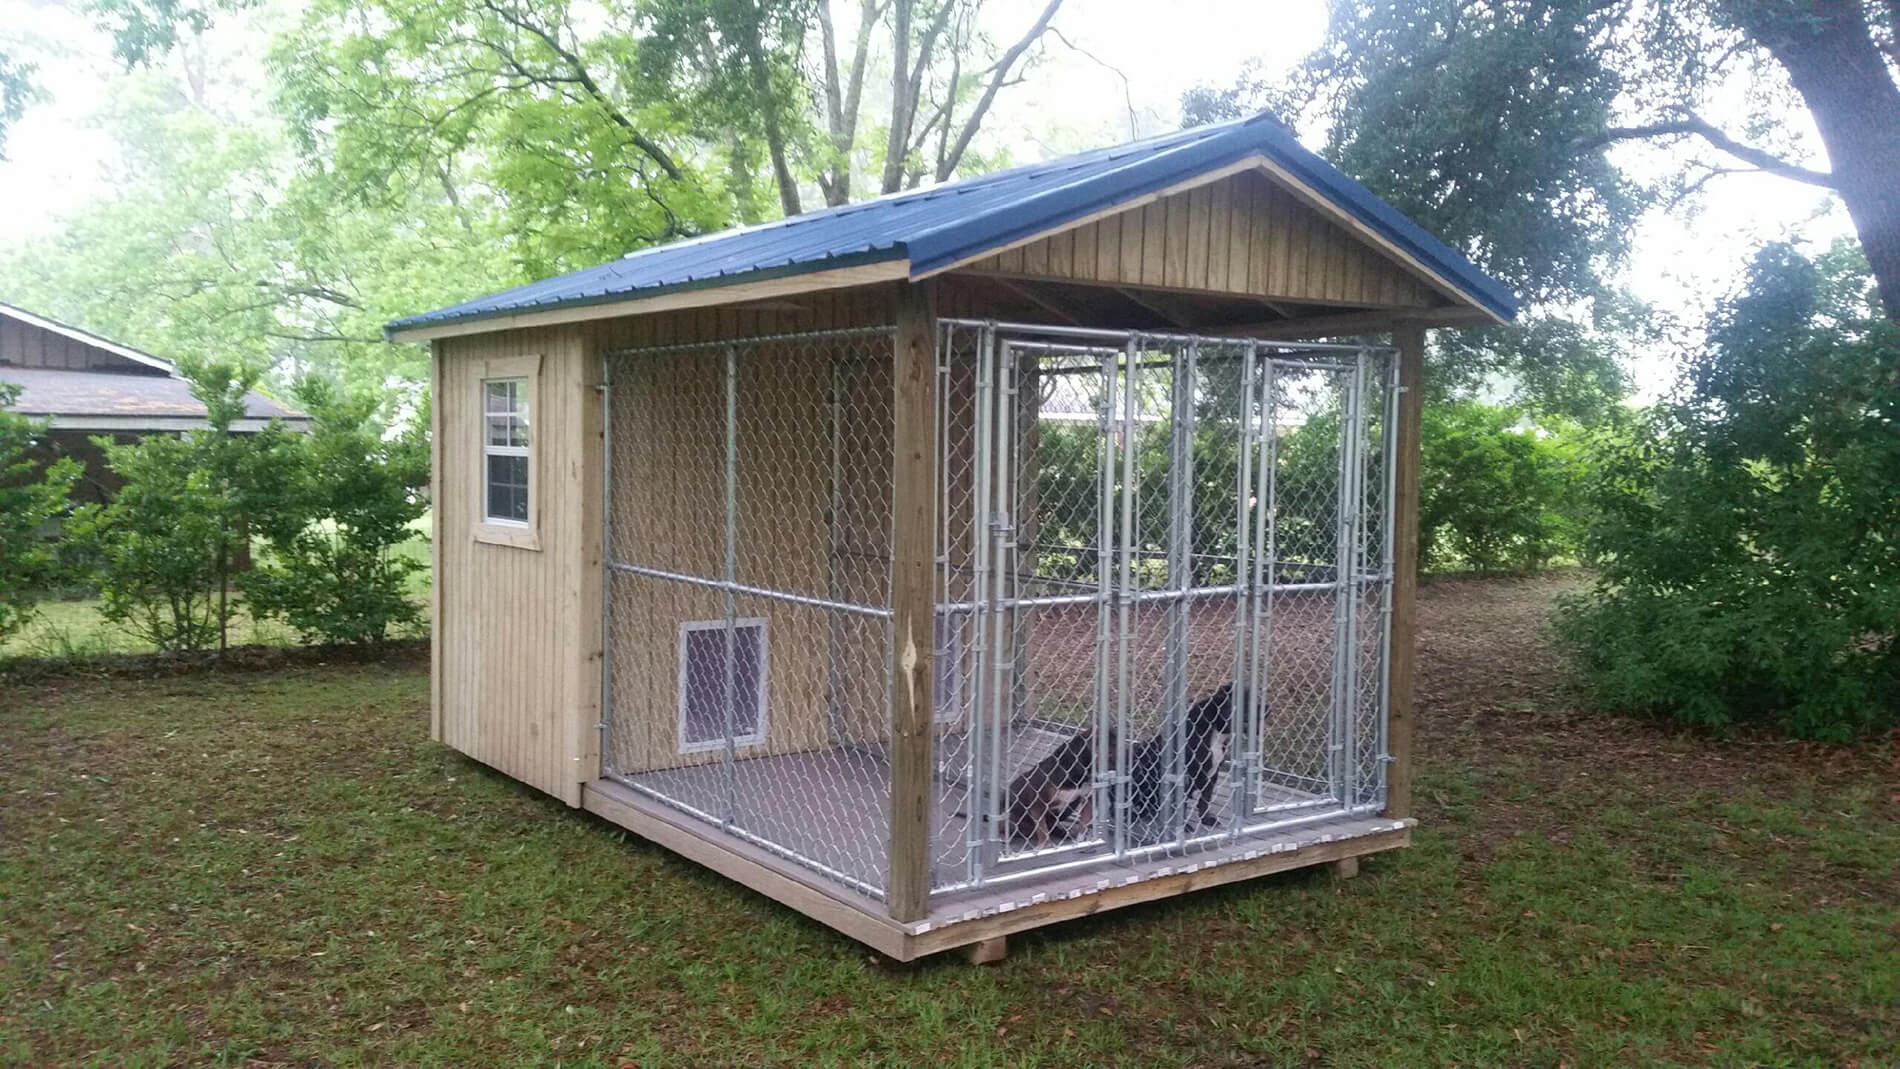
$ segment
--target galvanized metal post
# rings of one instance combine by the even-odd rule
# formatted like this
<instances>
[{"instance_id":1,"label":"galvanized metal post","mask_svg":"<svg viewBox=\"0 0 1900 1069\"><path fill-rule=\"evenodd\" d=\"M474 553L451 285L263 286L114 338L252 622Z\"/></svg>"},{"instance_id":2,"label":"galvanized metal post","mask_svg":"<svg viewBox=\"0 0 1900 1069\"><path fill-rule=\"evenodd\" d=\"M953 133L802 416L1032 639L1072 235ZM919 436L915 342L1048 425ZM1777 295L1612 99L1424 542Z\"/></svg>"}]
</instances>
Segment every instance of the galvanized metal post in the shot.
<instances>
[{"instance_id":1,"label":"galvanized metal post","mask_svg":"<svg viewBox=\"0 0 1900 1069\"><path fill-rule=\"evenodd\" d=\"M1129 802L1131 737L1129 720L1132 682L1132 653L1131 612L1133 603L1134 509L1137 487L1135 479L1135 436L1140 335L1128 335L1124 360L1121 432L1122 461L1120 578L1118 590L1117 759L1118 776L1114 846L1115 857L1125 859L1129 845Z\"/></svg>"},{"instance_id":2,"label":"galvanized metal post","mask_svg":"<svg viewBox=\"0 0 1900 1069\"><path fill-rule=\"evenodd\" d=\"M1365 408L1365 350L1361 350L1351 375L1349 393L1351 405L1350 446L1345 493L1350 540L1346 550L1347 569L1341 578L1346 594L1345 646L1341 732L1344 802L1349 808L1359 803L1358 749L1360 682L1359 644L1360 636L1359 614L1363 598L1364 560L1365 465L1363 457L1367 422Z\"/></svg>"},{"instance_id":3,"label":"galvanized metal post","mask_svg":"<svg viewBox=\"0 0 1900 1069\"><path fill-rule=\"evenodd\" d=\"M1092 746L1094 799L1092 810L1095 819L1094 836L1100 838L1103 821L1113 819L1116 771L1122 765L1108 743L1111 733L1112 620L1111 602L1114 592L1114 557L1112 549L1115 527L1114 420L1119 353L1104 352L1099 356L1102 378L1102 394L1098 409L1098 436L1096 452L1098 467L1098 492L1095 540L1097 582L1096 599L1096 663L1093 719L1096 744Z\"/></svg>"},{"instance_id":4,"label":"galvanized metal post","mask_svg":"<svg viewBox=\"0 0 1900 1069\"><path fill-rule=\"evenodd\" d=\"M1395 533L1395 508L1397 473L1397 424L1399 397L1398 360L1388 357L1384 410L1381 429L1381 455L1384 460L1384 491L1381 507L1382 548L1381 553L1381 631L1378 655L1378 688L1376 718L1377 740L1373 785L1378 801L1383 804L1386 794L1386 766L1390 760L1388 737L1390 698L1390 663L1392 639Z\"/></svg>"},{"instance_id":5,"label":"galvanized metal post","mask_svg":"<svg viewBox=\"0 0 1900 1069\"><path fill-rule=\"evenodd\" d=\"M727 584L736 584L738 547L737 462L737 409L738 395L736 346L728 345L724 347L725 409L725 554L724 577ZM730 826L735 822L737 806L736 770L736 728L734 707L737 683L736 642L736 595L729 585L724 592L724 615L725 674L722 699L724 716L726 800L724 823Z\"/></svg>"},{"instance_id":6,"label":"galvanized metal post","mask_svg":"<svg viewBox=\"0 0 1900 1069\"><path fill-rule=\"evenodd\" d=\"M972 722L970 734L970 771L967 806L970 847L968 879L974 887L982 884L986 867L985 855L999 848L1001 830L992 821L991 795L997 788L989 780L985 750L989 734L990 711L985 680L992 653L988 642L994 607L987 602L989 560L988 513L990 508L992 364L990 331L980 330L976 352L973 422L973 491L971 501L970 534L972 558L972 603L980 603L974 614L973 648L978 652L972 671Z\"/></svg>"},{"instance_id":7,"label":"galvanized metal post","mask_svg":"<svg viewBox=\"0 0 1900 1069\"><path fill-rule=\"evenodd\" d=\"M987 526L993 541L991 584L995 625L992 630L993 654L991 665L991 736L988 748L991 825L998 829L1004 846L1009 833L1005 820L1007 773L1005 763L1014 726L1010 721L1013 666L1011 655L1013 620L1003 618L1014 589L1014 518L1007 509L1013 496L1014 432L1014 349L1007 341L994 345L996 361L993 395L997 412L992 424L996 445L993 484L995 502Z\"/></svg>"},{"instance_id":8,"label":"galvanized metal post","mask_svg":"<svg viewBox=\"0 0 1900 1069\"><path fill-rule=\"evenodd\" d=\"M1248 755L1248 785L1256 809L1262 804L1264 794L1265 730L1273 686L1272 638L1274 598L1278 584L1277 465L1278 427L1278 364L1272 357L1262 359L1261 404L1257 449L1260 460L1255 476L1256 503L1253 576L1254 615L1251 632L1252 654L1250 673L1256 701L1251 717L1253 748Z\"/></svg>"},{"instance_id":9,"label":"galvanized metal post","mask_svg":"<svg viewBox=\"0 0 1900 1069\"><path fill-rule=\"evenodd\" d=\"M1248 803L1244 755L1257 751L1258 739L1252 724L1255 692L1250 677L1249 645L1258 584L1247 582L1252 569L1250 525L1255 503L1251 501L1253 458L1252 424L1254 411L1255 345L1249 340L1242 349L1238 412L1236 429L1235 542L1233 581L1238 588L1235 600L1235 642L1232 684L1236 702L1242 703L1232 727L1226 758L1231 814L1229 834L1236 837L1244 823L1242 816Z\"/></svg>"},{"instance_id":10,"label":"galvanized metal post","mask_svg":"<svg viewBox=\"0 0 1900 1069\"><path fill-rule=\"evenodd\" d=\"M1351 531L1349 517L1349 488L1353 416L1350 377L1345 377L1339 400L1339 426L1337 431L1335 484L1333 491L1335 513L1333 567L1334 600L1333 641L1328 724L1328 786L1342 806L1351 805L1346 764L1344 724L1347 718L1349 586Z\"/></svg>"},{"instance_id":11,"label":"galvanized metal post","mask_svg":"<svg viewBox=\"0 0 1900 1069\"><path fill-rule=\"evenodd\" d=\"M613 494L614 470L612 357L603 353L601 390L603 451L602 474L602 601L601 638L603 651L601 681L601 713L598 725L600 751L603 773L614 773L611 726L614 717L613 696L613 670L615 661L614 624L615 578L611 564L614 558L614 511Z\"/></svg>"},{"instance_id":12,"label":"galvanized metal post","mask_svg":"<svg viewBox=\"0 0 1900 1069\"><path fill-rule=\"evenodd\" d=\"M1164 811L1178 845L1186 845L1186 717L1189 703L1187 669L1187 592L1193 585L1191 561L1193 517L1193 397L1198 341L1175 347L1170 374L1170 437L1168 521L1167 525L1169 585L1175 596L1168 600L1165 643L1167 698L1164 709L1168 755Z\"/></svg>"}]
</instances>

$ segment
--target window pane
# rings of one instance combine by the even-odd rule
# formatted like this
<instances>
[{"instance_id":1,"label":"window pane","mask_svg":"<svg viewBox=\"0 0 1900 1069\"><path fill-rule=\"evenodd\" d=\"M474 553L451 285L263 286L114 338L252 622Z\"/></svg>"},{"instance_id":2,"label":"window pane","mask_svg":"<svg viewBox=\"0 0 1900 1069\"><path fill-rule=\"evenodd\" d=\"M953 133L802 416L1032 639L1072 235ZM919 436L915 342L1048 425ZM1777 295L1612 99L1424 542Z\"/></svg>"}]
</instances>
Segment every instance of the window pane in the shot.
<instances>
[{"instance_id":1,"label":"window pane","mask_svg":"<svg viewBox=\"0 0 1900 1069\"><path fill-rule=\"evenodd\" d=\"M513 412L516 407L516 380L491 380L485 383L485 411L490 414L505 414Z\"/></svg>"},{"instance_id":2,"label":"window pane","mask_svg":"<svg viewBox=\"0 0 1900 1069\"><path fill-rule=\"evenodd\" d=\"M491 446L513 446L511 422L508 416L491 415L486 418L487 436L487 444Z\"/></svg>"},{"instance_id":3,"label":"window pane","mask_svg":"<svg viewBox=\"0 0 1900 1069\"><path fill-rule=\"evenodd\" d=\"M528 460L527 456L489 455L487 459L487 517L525 523L528 519Z\"/></svg>"},{"instance_id":4,"label":"window pane","mask_svg":"<svg viewBox=\"0 0 1900 1069\"><path fill-rule=\"evenodd\" d=\"M684 743L695 744L721 741L726 737L727 637L724 627L689 629L685 635ZM760 690L763 684L762 642L763 630L758 624L738 625L733 632L733 653L731 679L731 729L735 739L759 735Z\"/></svg>"}]
</instances>

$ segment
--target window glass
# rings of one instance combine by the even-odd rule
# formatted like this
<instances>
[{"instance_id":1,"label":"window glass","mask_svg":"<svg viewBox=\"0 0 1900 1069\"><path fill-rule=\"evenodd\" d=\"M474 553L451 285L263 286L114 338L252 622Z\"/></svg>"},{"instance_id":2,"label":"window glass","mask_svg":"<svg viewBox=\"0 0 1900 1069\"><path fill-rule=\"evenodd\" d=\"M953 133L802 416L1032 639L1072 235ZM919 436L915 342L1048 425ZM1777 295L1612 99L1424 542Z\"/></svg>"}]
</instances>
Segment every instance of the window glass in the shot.
<instances>
[{"instance_id":1,"label":"window glass","mask_svg":"<svg viewBox=\"0 0 1900 1069\"><path fill-rule=\"evenodd\" d=\"M485 380L483 387L484 518L490 521L527 524L530 515L529 394L526 378Z\"/></svg>"}]
</instances>

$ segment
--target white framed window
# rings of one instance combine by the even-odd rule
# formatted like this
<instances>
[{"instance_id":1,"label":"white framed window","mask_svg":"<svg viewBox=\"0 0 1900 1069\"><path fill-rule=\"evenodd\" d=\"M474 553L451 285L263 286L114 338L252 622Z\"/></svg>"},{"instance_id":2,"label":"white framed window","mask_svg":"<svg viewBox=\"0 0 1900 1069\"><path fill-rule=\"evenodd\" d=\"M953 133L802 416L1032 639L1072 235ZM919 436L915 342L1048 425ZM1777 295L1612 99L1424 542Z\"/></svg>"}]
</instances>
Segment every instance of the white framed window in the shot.
<instances>
[{"instance_id":1,"label":"white framed window","mask_svg":"<svg viewBox=\"0 0 1900 1069\"><path fill-rule=\"evenodd\" d=\"M530 420L531 386L529 379L524 377L483 379L483 522L528 526L531 511Z\"/></svg>"},{"instance_id":2,"label":"white framed window","mask_svg":"<svg viewBox=\"0 0 1900 1069\"><path fill-rule=\"evenodd\" d=\"M933 687L934 719L939 724L961 723L967 711L969 688L967 679L970 610L938 608L934 614Z\"/></svg>"},{"instance_id":3,"label":"white framed window","mask_svg":"<svg viewBox=\"0 0 1900 1069\"><path fill-rule=\"evenodd\" d=\"M540 491L535 418L539 408L539 355L488 359L480 366L474 403L477 416L478 451L473 469L474 521L473 534L476 541L538 551L537 515Z\"/></svg>"},{"instance_id":4,"label":"white framed window","mask_svg":"<svg viewBox=\"0 0 1900 1069\"><path fill-rule=\"evenodd\" d=\"M688 753L725 748L729 723L734 744L743 747L763 743L767 735L767 696L769 688L769 652L766 620L762 618L735 619L731 634L731 658L728 662L728 633L725 620L682 622L679 631L679 752Z\"/></svg>"}]
</instances>

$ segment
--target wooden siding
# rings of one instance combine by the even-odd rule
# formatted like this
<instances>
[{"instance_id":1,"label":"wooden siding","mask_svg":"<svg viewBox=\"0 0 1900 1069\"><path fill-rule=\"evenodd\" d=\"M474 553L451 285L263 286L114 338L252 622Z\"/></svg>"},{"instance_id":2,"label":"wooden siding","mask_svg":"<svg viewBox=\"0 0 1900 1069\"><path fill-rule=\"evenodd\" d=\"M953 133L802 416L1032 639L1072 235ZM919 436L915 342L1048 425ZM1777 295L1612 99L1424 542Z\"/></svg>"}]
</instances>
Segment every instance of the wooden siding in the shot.
<instances>
[{"instance_id":1,"label":"wooden siding","mask_svg":"<svg viewBox=\"0 0 1900 1069\"><path fill-rule=\"evenodd\" d=\"M115 353L54 331L12 318L0 311L0 364L19 367L73 370L107 370L162 375L163 371L128 359Z\"/></svg>"},{"instance_id":2,"label":"wooden siding","mask_svg":"<svg viewBox=\"0 0 1900 1069\"><path fill-rule=\"evenodd\" d=\"M1429 284L1260 173L1248 170L1005 250L964 266L961 270L1018 277L1245 296L1302 303L1401 308L1427 307L1442 303Z\"/></svg>"},{"instance_id":3,"label":"wooden siding","mask_svg":"<svg viewBox=\"0 0 1900 1069\"><path fill-rule=\"evenodd\" d=\"M434 359L436 450L434 533L435 589L434 737L466 754L574 805L580 803L580 785L599 775L594 743L599 691L599 439L598 362L588 358L583 331L568 327L481 335L437 342ZM476 540L480 446L480 383L490 363L538 355L542 359L530 398L532 467L539 549L528 549Z\"/></svg>"}]
</instances>

